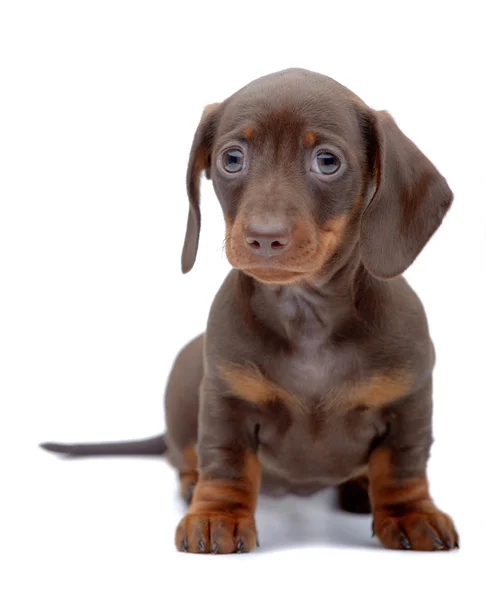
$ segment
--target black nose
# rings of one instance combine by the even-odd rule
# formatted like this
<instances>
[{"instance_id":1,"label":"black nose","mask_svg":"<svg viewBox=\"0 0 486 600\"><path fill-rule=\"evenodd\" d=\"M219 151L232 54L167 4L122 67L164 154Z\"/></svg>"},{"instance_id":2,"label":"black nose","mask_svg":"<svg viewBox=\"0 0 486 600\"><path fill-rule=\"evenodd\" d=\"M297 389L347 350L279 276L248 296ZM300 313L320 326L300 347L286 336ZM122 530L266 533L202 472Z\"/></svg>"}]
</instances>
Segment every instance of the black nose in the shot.
<instances>
[{"instance_id":1,"label":"black nose","mask_svg":"<svg viewBox=\"0 0 486 600\"><path fill-rule=\"evenodd\" d=\"M246 231L246 243L254 254L269 258L281 254L287 247L289 243L289 231L282 227L254 225L250 225Z\"/></svg>"}]
</instances>

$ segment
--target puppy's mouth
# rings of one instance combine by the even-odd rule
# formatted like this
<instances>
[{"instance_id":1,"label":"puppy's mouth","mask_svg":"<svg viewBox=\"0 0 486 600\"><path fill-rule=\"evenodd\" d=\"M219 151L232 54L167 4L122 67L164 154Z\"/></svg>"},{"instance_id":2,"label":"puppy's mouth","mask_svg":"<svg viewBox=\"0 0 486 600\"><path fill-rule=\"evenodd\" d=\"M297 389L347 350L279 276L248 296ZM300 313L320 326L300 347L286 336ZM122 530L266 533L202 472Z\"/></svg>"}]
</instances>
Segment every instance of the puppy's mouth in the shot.
<instances>
[{"instance_id":1,"label":"puppy's mouth","mask_svg":"<svg viewBox=\"0 0 486 600\"><path fill-rule=\"evenodd\" d=\"M248 256L249 253L235 253L227 246L226 251L227 257L231 265L236 269L242 271L248 275L263 283L288 285L296 282L303 278L312 274L321 267L323 259L321 248L314 248L304 257L296 256L292 253L284 257L272 257L267 259Z\"/></svg>"},{"instance_id":2,"label":"puppy's mouth","mask_svg":"<svg viewBox=\"0 0 486 600\"><path fill-rule=\"evenodd\" d=\"M305 272L286 269L270 266L264 267L257 266L253 267L248 267L241 269L244 272L255 279L263 283L274 284L280 284L282 285L294 283L302 278L305 274Z\"/></svg>"},{"instance_id":3,"label":"puppy's mouth","mask_svg":"<svg viewBox=\"0 0 486 600\"><path fill-rule=\"evenodd\" d=\"M225 251L230 264L236 269L244 272L255 279L263 283L288 285L306 279L311 279L322 271L339 243L347 220L346 215L340 215L336 220L327 223L325 228L316 228L303 222L296 223L287 247L279 250L275 256L264 256L253 250L249 244L245 242L244 228L238 218L234 224L226 220L227 229L225 243Z\"/></svg>"}]
</instances>

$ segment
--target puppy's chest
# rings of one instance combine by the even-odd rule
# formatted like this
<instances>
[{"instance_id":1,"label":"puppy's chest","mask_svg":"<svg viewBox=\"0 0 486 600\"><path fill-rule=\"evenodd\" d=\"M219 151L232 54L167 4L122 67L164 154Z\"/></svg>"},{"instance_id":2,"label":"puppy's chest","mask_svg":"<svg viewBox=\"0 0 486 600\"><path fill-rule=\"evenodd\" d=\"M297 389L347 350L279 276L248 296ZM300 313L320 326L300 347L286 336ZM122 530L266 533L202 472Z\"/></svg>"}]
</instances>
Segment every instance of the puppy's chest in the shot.
<instances>
[{"instance_id":1,"label":"puppy's chest","mask_svg":"<svg viewBox=\"0 0 486 600\"><path fill-rule=\"evenodd\" d=\"M263 369L269 378L295 397L310 403L314 401L321 402L329 390L338 387L354 367L359 354L353 352L349 345L337 345L332 337L333 329L339 319L339 308L319 297L315 297L303 291L298 292L286 291L279 300L276 308L287 336L291 343L291 351L277 355L265 355Z\"/></svg>"},{"instance_id":2,"label":"puppy's chest","mask_svg":"<svg viewBox=\"0 0 486 600\"><path fill-rule=\"evenodd\" d=\"M327 395L340 387L341 383L350 375L352 370L356 368L355 359L345 350L338 349L321 340L311 338L304 341L289 354L268 361L264 368L269 378L285 391L300 401L306 403L310 410L315 402L319 404L325 401Z\"/></svg>"},{"instance_id":3,"label":"puppy's chest","mask_svg":"<svg viewBox=\"0 0 486 600\"><path fill-rule=\"evenodd\" d=\"M274 362L267 371L269 377L275 384L274 400L260 405L259 457L266 473L270 473L279 480L312 487L314 483L330 485L353 476L362 466L371 443L376 434L379 417L374 411L362 410L355 402L346 382L356 376L356 367L351 356L334 348L316 344L315 348L310 345L298 352Z\"/></svg>"},{"instance_id":4,"label":"puppy's chest","mask_svg":"<svg viewBox=\"0 0 486 600\"><path fill-rule=\"evenodd\" d=\"M267 365L266 373L275 386L273 400L260 404L259 457L266 473L271 473L279 482L290 482L313 490L313 484L334 485L360 473L373 439L382 429L384 425L378 406L371 405L375 397L373 389L369 389L369 380L360 378L365 369L351 348L336 348L329 343L308 343L297 351Z\"/></svg>"}]
</instances>

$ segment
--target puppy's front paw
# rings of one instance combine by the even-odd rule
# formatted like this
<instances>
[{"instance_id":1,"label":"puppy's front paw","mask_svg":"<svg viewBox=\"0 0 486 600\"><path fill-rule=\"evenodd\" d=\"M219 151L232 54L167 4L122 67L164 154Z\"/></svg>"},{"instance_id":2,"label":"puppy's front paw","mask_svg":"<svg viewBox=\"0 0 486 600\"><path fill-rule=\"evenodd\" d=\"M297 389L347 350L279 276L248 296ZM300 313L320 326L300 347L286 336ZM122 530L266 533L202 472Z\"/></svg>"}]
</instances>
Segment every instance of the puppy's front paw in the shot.
<instances>
[{"instance_id":1,"label":"puppy's front paw","mask_svg":"<svg viewBox=\"0 0 486 600\"><path fill-rule=\"evenodd\" d=\"M177 549L184 552L199 553L227 554L237 552L247 552L253 549L257 543L257 536L254 518L250 513L246 515L240 515L207 513L189 513L181 521L177 527L175 541Z\"/></svg>"},{"instance_id":2,"label":"puppy's front paw","mask_svg":"<svg viewBox=\"0 0 486 600\"><path fill-rule=\"evenodd\" d=\"M429 512L407 511L399 515L393 513L393 511L377 510L373 516L373 530L386 548L426 551L441 550L450 550L459 547L459 538L451 518L447 515L436 509Z\"/></svg>"}]
</instances>

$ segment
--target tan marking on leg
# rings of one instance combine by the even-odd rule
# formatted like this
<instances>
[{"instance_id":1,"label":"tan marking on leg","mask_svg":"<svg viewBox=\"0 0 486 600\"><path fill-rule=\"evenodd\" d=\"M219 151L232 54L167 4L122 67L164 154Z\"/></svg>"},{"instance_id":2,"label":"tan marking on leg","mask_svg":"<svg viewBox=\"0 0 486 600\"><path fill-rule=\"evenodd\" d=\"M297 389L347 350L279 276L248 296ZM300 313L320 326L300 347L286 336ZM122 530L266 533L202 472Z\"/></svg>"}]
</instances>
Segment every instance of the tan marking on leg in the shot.
<instances>
[{"instance_id":1,"label":"tan marking on leg","mask_svg":"<svg viewBox=\"0 0 486 600\"><path fill-rule=\"evenodd\" d=\"M237 479L217 479L201 478L197 483L192 504L189 513L224 511L231 510L235 505L240 510L248 511L252 513L255 511L260 483L260 464L254 452L246 451L241 476Z\"/></svg>"},{"instance_id":2,"label":"tan marking on leg","mask_svg":"<svg viewBox=\"0 0 486 600\"><path fill-rule=\"evenodd\" d=\"M369 460L370 498L372 507L374 531L385 547L393 549L407 549L427 551L452 549L458 546L458 536L451 518L436 507L430 497L428 482L425 475L411 478L396 477L394 473L391 450L385 447L380 447L372 452Z\"/></svg>"},{"instance_id":3,"label":"tan marking on leg","mask_svg":"<svg viewBox=\"0 0 486 600\"><path fill-rule=\"evenodd\" d=\"M197 455L194 447L192 446L184 449L183 456L182 467L179 472L180 490L180 494L187 502L191 501L193 490L198 480L197 459Z\"/></svg>"},{"instance_id":4,"label":"tan marking on leg","mask_svg":"<svg viewBox=\"0 0 486 600\"><path fill-rule=\"evenodd\" d=\"M391 462L391 456L390 452L387 448L381 447L373 451L370 457L369 462L370 496L375 509L379 509L389 505L412 505L417 508L419 507L423 510L430 508L431 504L428 488L428 483L425 476L405 479L398 479L394 477Z\"/></svg>"},{"instance_id":5,"label":"tan marking on leg","mask_svg":"<svg viewBox=\"0 0 486 600\"><path fill-rule=\"evenodd\" d=\"M257 537L254 516L260 484L260 465L256 456L248 450L244 455L243 467L239 477L232 479L220 479L200 478L194 491L193 501L186 515L181 521L177 529L175 542L178 549L198 553L220 553L225 554L237 551L250 551L256 544Z\"/></svg>"}]
</instances>

